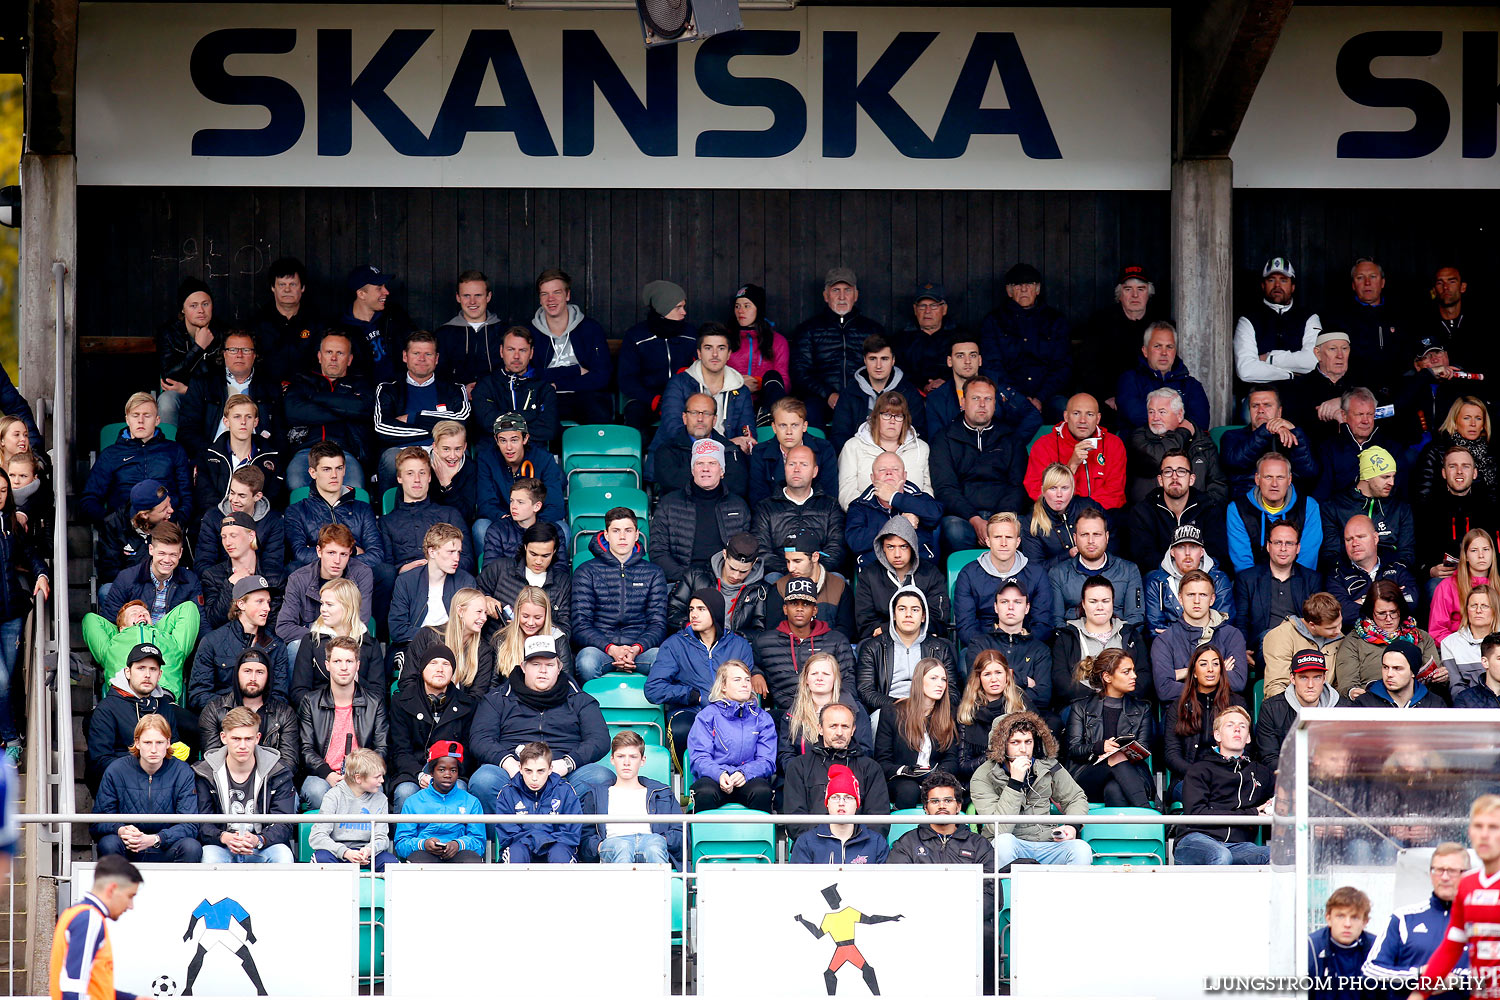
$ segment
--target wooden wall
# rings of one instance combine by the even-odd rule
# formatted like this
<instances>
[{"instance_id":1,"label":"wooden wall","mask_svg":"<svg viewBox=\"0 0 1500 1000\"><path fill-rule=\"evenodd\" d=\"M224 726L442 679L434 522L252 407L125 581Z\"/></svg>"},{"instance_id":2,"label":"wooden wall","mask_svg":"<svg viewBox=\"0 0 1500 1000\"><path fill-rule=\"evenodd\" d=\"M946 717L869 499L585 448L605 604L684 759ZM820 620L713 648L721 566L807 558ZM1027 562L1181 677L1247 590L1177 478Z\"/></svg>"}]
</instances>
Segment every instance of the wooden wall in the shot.
<instances>
[{"instance_id":1,"label":"wooden wall","mask_svg":"<svg viewBox=\"0 0 1500 1000\"><path fill-rule=\"evenodd\" d=\"M651 279L669 277L686 287L691 319L728 318L731 294L742 280L766 285L771 319L789 329L820 305L821 279L827 268L846 263L860 274L861 308L888 325L908 322L914 282L931 278L946 283L957 320L976 324L1000 293L1004 271L1021 259L1043 270L1049 300L1078 322L1109 300L1121 264L1140 261L1161 274L1169 264L1167 193L908 192L367 189L84 188L80 190L79 327L82 335L146 336L175 312L174 291L182 276L203 276L214 290L217 315L243 320L266 301L267 264L280 254L299 256L310 269L316 306L328 313L346 306L342 277L353 266L372 261L397 275L391 292L420 323L440 324L456 313L452 283L459 270L478 266L496 282L494 312L514 318L528 318L537 306L532 283L541 269L560 265L575 277L574 300L617 336L643 316L639 289Z\"/></svg>"}]
</instances>

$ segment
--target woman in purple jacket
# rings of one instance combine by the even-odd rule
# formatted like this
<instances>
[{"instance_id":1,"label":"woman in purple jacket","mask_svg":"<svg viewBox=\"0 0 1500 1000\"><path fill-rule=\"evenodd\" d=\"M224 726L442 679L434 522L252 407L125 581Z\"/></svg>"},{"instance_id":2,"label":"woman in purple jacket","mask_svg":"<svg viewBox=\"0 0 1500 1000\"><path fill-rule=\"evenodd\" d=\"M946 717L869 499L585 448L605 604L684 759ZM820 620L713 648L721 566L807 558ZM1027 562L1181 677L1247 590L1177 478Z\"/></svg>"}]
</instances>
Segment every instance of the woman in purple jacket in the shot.
<instances>
[{"instance_id":1,"label":"woman in purple jacket","mask_svg":"<svg viewBox=\"0 0 1500 1000\"><path fill-rule=\"evenodd\" d=\"M777 731L773 716L759 705L752 692L750 669L740 660L730 660L719 666L706 705L696 717L686 743L691 774L697 777L690 786L694 811L705 811L732 802L769 813L772 805L772 779L775 773Z\"/></svg>"}]
</instances>

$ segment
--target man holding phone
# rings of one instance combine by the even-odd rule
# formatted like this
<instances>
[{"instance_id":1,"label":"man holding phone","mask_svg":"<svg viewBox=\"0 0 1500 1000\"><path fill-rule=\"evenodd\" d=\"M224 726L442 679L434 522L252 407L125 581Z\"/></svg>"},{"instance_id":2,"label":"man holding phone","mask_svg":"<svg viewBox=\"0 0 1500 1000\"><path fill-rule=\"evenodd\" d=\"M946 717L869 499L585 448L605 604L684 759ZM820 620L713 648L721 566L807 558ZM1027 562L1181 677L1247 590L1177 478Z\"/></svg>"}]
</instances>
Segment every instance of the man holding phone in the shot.
<instances>
[{"instance_id":1,"label":"man holding phone","mask_svg":"<svg viewBox=\"0 0 1500 1000\"><path fill-rule=\"evenodd\" d=\"M1034 815L1047 818L1054 804L1063 815L1085 815L1088 811L1087 795L1057 760L1058 742L1041 718L1032 712L1018 712L1005 716L990 733L989 760L973 775L971 793L979 815ZM1079 839L1076 827L1046 822L1011 825L999 824L995 841L995 864L1002 872L1014 859L1029 858L1043 864L1090 865L1093 857L1091 848Z\"/></svg>"}]
</instances>

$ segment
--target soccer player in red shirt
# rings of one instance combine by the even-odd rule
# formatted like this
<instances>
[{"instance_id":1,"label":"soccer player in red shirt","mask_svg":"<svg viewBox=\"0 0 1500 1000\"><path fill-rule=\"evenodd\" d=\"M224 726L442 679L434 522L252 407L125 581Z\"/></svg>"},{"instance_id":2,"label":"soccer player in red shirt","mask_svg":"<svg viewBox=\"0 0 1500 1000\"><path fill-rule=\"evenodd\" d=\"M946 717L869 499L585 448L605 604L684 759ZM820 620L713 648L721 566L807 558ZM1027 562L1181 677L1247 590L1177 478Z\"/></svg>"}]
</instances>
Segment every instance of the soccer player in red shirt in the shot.
<instances>
[{"instance_id":1,"label":"soccer player in red shirt","mask_svg":"<svg viewBox=\"0 0 1500 1000\"><path fill-rule=\"evenodd\" d=\"M1423 972L1421 986L1436 984L1450 973L1467 945L1476 986L1471 995L1474 1000L1500 999L1500 794L1481 795L1470 808L1469 842L1482 861L1482 869L1465 875L1461 880L1452 907L1444 941L1434 953ZM1419 989L1409 993L1408 1000L1428 1000L1429 990Z\"/></svg>"}]
</instances>

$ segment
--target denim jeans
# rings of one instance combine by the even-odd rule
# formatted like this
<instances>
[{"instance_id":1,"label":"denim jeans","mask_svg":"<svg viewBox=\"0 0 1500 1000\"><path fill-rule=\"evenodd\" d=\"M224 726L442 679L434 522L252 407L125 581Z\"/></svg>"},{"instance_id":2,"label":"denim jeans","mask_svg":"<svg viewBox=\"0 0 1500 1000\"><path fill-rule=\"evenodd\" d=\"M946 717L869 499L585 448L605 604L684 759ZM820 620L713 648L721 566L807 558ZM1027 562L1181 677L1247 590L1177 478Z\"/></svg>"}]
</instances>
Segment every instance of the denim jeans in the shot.
<instances>
[{"instance_id":1,"label":"denim jeans","mask_svg":"<svg viewBox=\"0 0 1500 1000\"><path fill-rule=\"evenodd\" d=\"M998 836L996 844L995 868L1001 868L1019 858L1029 858L1045 865L1058 865L1065 864L1088 865L1092 863L1092 851L1088 844L1078 839L1062 841L1032 841L1022 840L1007 832Z\"/></svg>"},{"instance_id":2,"label":"denim jeans","mask_svg":"<svg viewBox=\"0 0 1500 1000\"><path fill-rule=\"evenodd\" d=\"M308 467L309 449L302 449L294 454L285 466L285 482L289 492L304 487L311 487L312 482ZM365 488L366 484L364 471L358 460L346 452L345 457L345 472L344 483L351 487Z\"/></svg>"},{"instance_id":3,"label":"denim jeans","mask_svg":"<svg viewBox=\"0 0 1500 1000\"><path fill-rule=\"evenodd\" d=\"M586 647L576 652L574 664L580 683L597 678L613 670L613 662L609 655L601 649L593 647ZM637 673L647 674L658 653L658 648L653 647L642 652L635 658Z\"/></svg>"},{"instance_id":4,"label":"denim jeans","mask_svg":"<svg viewBox=\"0 0 1500 1000\"><path fill-rule=\"evenodd\" d=\"M165 424L177 425L179 421L180 409L185 393L180 393L168 390L160 390L157 395L157 406L159 422Z\"/></svg>"},{"instance_id":5,"label":"denim jeans","mask_svg":"<svg viewBox=\"0 0 1500 1000\"><path fill-rule=\"evenodd\" d=\"M315 775L308 775L301 784L300 789L301 800L309 811L318 811L331 786L330 782Z\"/></svg>"},{"instance_id":6,"label":"denim jeans","mask_svg":"<svg viewBox=\"0 0 1500 1000\"><path fill-rule=\"evenodd\" d=\"M1267 865L1270 860L1269 847L1246 842L1225 843L1200 832L1191 832L1178 839L1174 852L1174 865Z\"/></svg>"},{"instance_id":7,"label":"denim jeans","mask_svg":"<svg viewBox=\"0 0 1500 1000\"><path fill-rule=\"evenodd\" d=\"M972 524L966 519L946 514L940 521L941 548L946 554L980 547Z\"/></svg>"},{"instance_id":8,"label":"denim jeans","mask_svg":"<svg viewBox=\"0 0 1500 1000\"><path fill-rule=\"evenodd\" d=\"M671 862L665 838L656 834L648 833L609 837L605 838L599 845L600 862L605 863L629 864L638 862L652 864L666 864Z\"/></svg>"},{"instance_id":9,"label":"denim jeans","mask_svg":"<svg viewBox=\"0 0 1500 1000\"><path fill-rule=\"evenodd\" d=\"M18 657L24 619L18 618L0 623L0 741L8 742L19 738L12 708L11 693L11 681Z\"/></svg>"},{"instance_id":10,"label":"denim jeans","mask_svg":"<svg viewBox=\"0 0 1500 1000\"><path fill-rule=\"evenodd\" d=\"M294 863L296 859L292 849L284 844L272 844L255 853L245 855L233 853L221 845L209 844L202 847L202 862L209 864L220 864L235 863L248 864L271 863Z\"/></svg>"},{"instance_id":11,"label":"denim jeans","mask_svg":"<svg viewBox=\"0 0 1500 1000\"><path fill-rule=\"evenodd\" d=\"M384 871L387 865L400 864L400 858L390 852L382 851L375 855L373 867L375 871ZM319 849L313 852L313 863L326 864L347 863L329 851Z\"/></svg>"}]
</instances>

